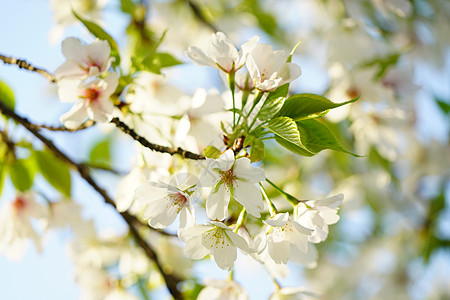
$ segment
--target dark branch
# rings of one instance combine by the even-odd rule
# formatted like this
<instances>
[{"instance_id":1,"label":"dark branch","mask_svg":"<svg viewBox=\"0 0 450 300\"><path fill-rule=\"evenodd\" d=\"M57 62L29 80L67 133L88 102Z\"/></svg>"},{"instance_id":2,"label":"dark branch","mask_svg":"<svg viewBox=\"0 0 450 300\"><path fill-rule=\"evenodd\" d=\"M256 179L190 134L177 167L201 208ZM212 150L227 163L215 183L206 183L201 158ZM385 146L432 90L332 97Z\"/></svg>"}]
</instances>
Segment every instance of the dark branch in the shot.
<instances>
[{"instance_id":1,"label":"dark branch","mask_svg":"<svg viewBox=\"0 0 450 300\"><path fill-rule=\"evenodd\" d=\"M88 166L75 162L58 148L54 144L52 141L40 134L38 129L30 122L25 118L18 115L4 104L0 98L0 112L6 116L11 118L23 126L43 143L57 157L77 170L81 177L102 196L105 202L116 208L115 203L105 190L97 184L90 174L90 170ZM166 281L166 285L172 295L176 299L182 299L182 296L177 287L178 284L181 280L172 274L167 274L163 269L154 250L152 248L144 239L140 234L135 225L141 223L135 217L127 212L120 212L121 215L128 225L130 231L137 243L145 252L148 258L154 261L157 267Z\"/></svg>"},{"instance_id":2,"label":"dark branch","mask_svg":"<svg viewBox=\"0 0 450 300\"><path fill-rule=\"evenodd\" d=\"M214 32L217 32L218 30L215 26L215 25L210 22L204 15L200 6L193 1L191 0L187 0L187 2L194 15L199 21L199 22L203 24Z\"/></svg>"},{"instance_id":3,"label":"dark branch","mask_svg":"<svg viewBox=\"0 0 450 300\"><path fill-rule=\"evenodd\" d=\"M35 67L24 60L5 56L0 54L0 60L2 60L5 64L9 64L16 65L20 68L25 69L29 71L38 73L42 75L47 78L50 82L56 83L57 80L56 80L55 76L44 69L36 67Z\"/></svg>"},{"instance_id":4,"label":"dark branch","mask_svg":"<svg viewBox=\"0 0 450 300\"><path fill-rule=\"evenodd\" d=\"M114 123L120 130L129 135L135 140L145 147L157 152L166 153L173 155L178 154L184 158L195 160L201 160L205 159L205 156L194 153L183 149L179 147L177 148L172 148L152 143L137 134L134 130L130 128L124 123L117 118L113 118L110 123Z\"/></svg>"},{"instance_id":5,"label":"dark branch","mask_svg":"<svg viewBox=\"0 0 450 300\"><path fill-rule=\"evenodd\" d=\"M122 122L117 118L114 118L110 121L113 123L120 129L124 132L129 135L134 139L139 142L144 146L154 151L165 153L167 153L171 155L178 154L185 158L196 160L202 160L206 158L202 155L196 154L178 147L176 149L151 143L144 138L138 135L133 129L129 128L126 124ZM32 71L36 72L46 77L52 82L56 82L55 76L42 69L37 68L31 65L25 61L3 56L0 53L0 59L9 64L15 64L22 68ZM38 125L28 122L30 128L37 130L43 128L52 131L76 131L84 129L94 125L95 123L94 121L88 120L79 127L75 129L69 129L65 127L59 127L43 125Z\"/></svg>"}]
</instances>

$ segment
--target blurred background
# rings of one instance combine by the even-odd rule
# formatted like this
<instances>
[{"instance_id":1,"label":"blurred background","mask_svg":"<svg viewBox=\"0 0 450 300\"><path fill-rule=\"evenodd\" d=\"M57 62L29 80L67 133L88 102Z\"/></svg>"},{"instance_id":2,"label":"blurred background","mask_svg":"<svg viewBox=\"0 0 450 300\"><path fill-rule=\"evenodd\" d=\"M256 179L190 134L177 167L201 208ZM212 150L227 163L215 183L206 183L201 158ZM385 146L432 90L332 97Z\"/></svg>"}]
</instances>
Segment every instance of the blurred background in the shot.
<instances>
[{"instance_id":1,"label":"blurred background","mask_svg":"<svg viewBox=\"0 0 450 300\"><path fill-rule=\"evenodd\" d=\"M205 43L214 30L224 31L238 46L256 34L276 49L290 50L298 41L302 41L292 60L302 68L302 76L291 84L291 93L318 93L336 102L343 102L360 95L358 102L331 111L325 119L344 147L363 156L358 158L343 153L324 151L313 157L299 157L268 143L263 164L269 177L279 179L285 190L301 199L318 199L334 193L346 195L340 211L341 221L331 227L328 240L318 246L320 256L317 268L309 270L292 265L289 277L281 282L286 285L303 286L308 290L323 295L322 299L450 299L450 150L449 146L450 80L450 2L446 0L324 0L320 1L304 0L131 1L59 0L0 0L0 54L23 59L52 72L65 60L61 52L61 40L71 35L90 43L94 37L71 15L71 5L80 15L101 25L117 42L123 58L144 52L166 31L160 47L181 63L162 71L169 82L187 94L193 94L196 88L226 89L216 70L192 65L183 52L190 46ZM77 276L66 244L73 235L68 228L43 235L43 253L30 246L21 261L12 262L0 255L0 283L2 299L78 299L88 284ZM94 148L103 143L108 150L108 163L121 172L120 176L99 170L94 175L113 194L122 177L131 170L135 147L129 140L111 132L107 125L75 133L50 133L56 144L77 160L92 160ZM58 117L71 106L59 102L55 86L39 75L0 63L0 81L14 91L16 111L37 123L58 124ZM104 236L124 235L127 229L120 217L97 196L76 174L72 174L72 199L82 206L82 218L92 220L96 230ZM270 277L264 274L249 278L260 267L241 255L237 261L236 280L247 289L251 299L267 298L272 289ZM193 282L199 282L208 277L226 279L226 274L207 262L194 267ZM54 200L62 196L41 176L36 176L33 189ZM8 176L4 176L0 207L14 198L15 188ZM8 133L16 140L33 140L18 126ZM162 287L146 295L151 299L168 296ZM146 300L137 284L132 292ZM134 68L131 62L122 58L124 68Z\"/></svg>"}]
</instances>

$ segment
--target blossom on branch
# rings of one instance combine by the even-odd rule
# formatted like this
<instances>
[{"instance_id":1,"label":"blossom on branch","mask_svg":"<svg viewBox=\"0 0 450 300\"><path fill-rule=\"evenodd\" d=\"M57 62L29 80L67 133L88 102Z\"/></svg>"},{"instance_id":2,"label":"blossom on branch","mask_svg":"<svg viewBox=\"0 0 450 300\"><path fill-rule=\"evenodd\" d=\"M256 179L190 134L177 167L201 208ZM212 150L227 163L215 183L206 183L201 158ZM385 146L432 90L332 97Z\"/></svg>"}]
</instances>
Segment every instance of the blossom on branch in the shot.
<instances>
[{"instance_id":1,"label":"blossom on branch","mask_svg":"<svg viewBox=\"0 0 450 300\"><path fill-rule=\"evenodd\" d=\"M62 80L59 84L59 95L62 102L75 102L79 100L69 111L60 117L60 121L68 128L74 129L81 125L87 118L97 122L107 122L111 120L114 107L113 103L110 101L110 97L116 89L118 84L118 76L116 73L112 73L103 79L98 78L93 80L88 80L81 83L79 81L69 80Z\"/></svg>"},{"instance_id":2,"label":"blossom on branch","mask_svg":"<svg viewBox=\"0 0 450 300\"><path fill-rule=\"evenodd\" d=\"M279 213L270 219L262 221L271 227L270 228L267 234L267 245L269 253L276 263L281 264L286 264L293 253L300 252L307 254L308 250L308 238L311 233L311 231L298 223L289 216L289 213Z\"/></svg>"},{"instance_id":3,"label":"blossom on branch","mask_svg":"<svg viewBox=\"0 0 450 300\"><path fill-rule=\"evenodd\" d=\"M208 167L203 170L200 179L200 183L202 187L214 187L206 202L206 208L208 217L214 220L224 220L228 215L228 206L230 199L234 199L244 206L248 213L258 218L263 209L263 203L261 194L259 189L255 184L265 179L264 171L260 168L256 168L252 167L248 158L244 157L235 159L233 150L230 149L226 151L216 160L208 159Z\"/></svg>"},{"instance_id":4,"label":"blossom on branch","mask_svg":"<svg viewBox=\"0 0 450 300\"><path fill-rule=\"evenodd\" d=\"M110 46L107 41L97 39L93 42L91 44L85 45L77 38L69 37L62 42L62 51L67 60L55 71L55 75L58 80L65 78L76 79L84 79L90 76L96 76L108 70L111 65L113 58L110 56L111 50Z\"/></svg>"},{"instance_id":5,"label":"blossom on branch","mask_svg":"<svg viewBox=\"0 0 450 300\"><path fill-rule=\"evenodd\" d=\"M221 269L228 270L232 270L234 266L234 262L237 257L237 247L248 253L252 253L254 252L249 246L246 240L236 233L232 231L232 229L221 222L212 221L207 225L203 224L190 227L186 229L180 230L179 235L182 240L187 241L184 250L184 254L192 259L200 259L209 254L216 262Z\"/></svg>"},{"instance_id":6,"label":"blossom on branch","mask_svg":"<svg viewBox=\"0 0 450 300\"><path fill-rule=\"evenodd\" d=\"M149 225L155 228L164 228L173 223L177 215L180 214L180 228L184 228L195 225L195 212L191 199L195 191L193 187L194 186L193 177L187 174L182 173L174 176L169 184L163 183L158 183L149 181L144 183L136 190L135 197L135 201L140 202L139 206L146 206L144 213L143 218L148 220Z\"/></svg>"},{"instance_id":7,"label":"blossom on branch","mask_svg":"<svg viewBox=\"0 0 450 300\"><path fill-rule=\"evenodd\" d=\"M15 200L5 205L0 213L0 254L5 254L8 259L13 260L17 260L21 259L25 252L30 238L36 246L37 251L41 252L41 240L31 223L31 218L38 219L45 218L49 215L47 209L36 202L32 194L27 193L17 195Z\"/></svg>"},{"instance_id":8,"label":"blossom on branch","mask_svg":"<svg viewBox=\"0 0 450 300\"><path fill-rule=\"evenodd\" d=\"M292 81L301 75L301 70L299 66L293 63L287 63L288 54L282 50L273 51L272 47L267 44L258 44L252 49L247 58L246 66L256 88L261 91L272 91L284 84Z\"/></svg>"},{"instance_id":9,"label":"blossom on branch","mask_svg":"<svg viewBox=\"0 0 450 300\"><path fill-rule=\"evenodd\" d=\"M313 243L318 243L325 240L328 235L328 226L337 223L340 218L337 212L343 200L343 194L337 194L337 195L323 199L317 200L311 200L299 203L297 207L297 221L303 226L313 231L309 237L309 241Z\"/></svg>"},{"instance_id":10,"label":"blossom on branch","mask_svg":"<svg viewBox=\"0 0 450 300\"><path fill-rule=\"evenodd\" d=\"M219 300L223 299L232 300L247 300L249 299L246 291L238 284L234 281L230 280L205 280L205 288L201 290L200 294L198 295L197 300Z\"/></svg>"},{"instance_id":11,"label":"blossom on branch","mask_svg":"<svg viewBox=\"0 0 450 300\"><path fill-rule=\"evenodd\" d=\"M241 50L237 50L232 41L227 38L225 34L220 32L211 35L211 37L207 49L203 50L193 46L189 47L185 54L195 63L201 66L209 66L223 71L227 73L233 73L240 69L244 65L249 52L256 44L259 39L259 37L252 38L241 46Z\"/></svg>"}]
</instances>

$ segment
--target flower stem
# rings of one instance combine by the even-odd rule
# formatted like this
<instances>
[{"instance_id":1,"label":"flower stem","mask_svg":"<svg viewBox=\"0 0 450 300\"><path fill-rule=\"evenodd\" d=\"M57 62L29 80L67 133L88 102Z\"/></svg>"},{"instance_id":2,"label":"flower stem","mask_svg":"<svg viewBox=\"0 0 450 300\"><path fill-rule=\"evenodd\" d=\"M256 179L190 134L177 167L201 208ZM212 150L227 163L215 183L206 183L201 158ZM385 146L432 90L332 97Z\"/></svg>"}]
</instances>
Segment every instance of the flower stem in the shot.
<instances>
[{"instance_id":1,"label":"flower stem","mask_svg":"<svg viewBox=\"0 0 450 300\"><path fill-rule=\"evenodd\" d=\"M288 193L284 191L279 187L272 182L272 181L267 178L266 177L266 181L279 192L283 195L283 197L287 200L294 206L298 205L298 204L300 201L296 198Z\"/></svg>"},{"instance_id":2,"label":"flower stem","mask_svg":"<svg viewBox=\"0 0 450 300\"><path fill-rule=\"evenodd\" d=\"M258 104L262 97L264 93L265 92L262 92L258 90L258 91L253 102L252 106L247 115L247 119L249 117L257 104Z\"/></svg>"},{"instance_id":3,"label":"flower stem","mask_svg":"<svg viewBox=\"0 0 450 300\"><path fill-rule=\"evenodd\" d=\"M233 109L233 119L232 128L234 131L236 124L236 117L235 94L235 71L228 73L228 77L229 85L232 95ZM234 66L233 67L234 69Z\"/></svg>"},{"instance_id":4,"label":"flower stem","mask_svg":"<svg viewBox=\"0 0 450 300\"><path fill-rule=\"evenodd\" d=\"M241 226L242 226L245 220L246 214L247 213L245 209L246 208L242 208L242 209L239 215L238 220L237 220L235 229L233 230L236 234L238 230Z\"/></svg>"},{"instance_id":5,"label":"flower stem","mask_svg":"<svg viewBox=\"0 0 450 300\"><path fill-rule=\"evenodd\" d=\"M269 205L269 209L271 217L275 216L278 212L274 204L270 199L267 194L264 188L261 183L259 183L261 190L262 194L264 198L268 204Z\"/></svg>"}]
</instances>

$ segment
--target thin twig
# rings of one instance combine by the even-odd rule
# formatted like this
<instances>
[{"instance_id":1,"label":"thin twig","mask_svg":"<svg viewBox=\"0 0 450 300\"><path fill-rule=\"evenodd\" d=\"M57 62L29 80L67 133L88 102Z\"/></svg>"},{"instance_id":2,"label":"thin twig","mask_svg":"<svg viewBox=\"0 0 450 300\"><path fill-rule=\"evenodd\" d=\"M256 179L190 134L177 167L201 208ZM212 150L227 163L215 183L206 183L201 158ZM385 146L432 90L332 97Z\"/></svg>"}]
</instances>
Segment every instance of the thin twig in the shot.
<instances>
[{"instance_id":1,"label":"thin twig","mask_svg":"<svg viewBox=\"0 0 450 300\"><path fill-rule=\"evenodd\" d=\"M2 60L5 64L9 64L16 65L20 68L25 69L29 71L38 73L42 75L47 78L50 82L55 83L57 81L55 76L44 69L36 67L24 60L5 56L1 54L0 55L0 60Z\"/></svg>"},{"instance_id":2,"label":"thin twig","mask_svg":"<svg viewBox=\"0 0 450 300\"><path fill-rule=\"evenodd\" d=\"M115 203L105 190L97 184L90 174L90 170L88 166L75 162L54 145L54 143L39 133L39 130L34 127L32 123L25 118L18 115L4 104L0 98L0 112L6 116L11 118L26 128L27 130L44 143L47 148L57 157L77 170L81 177L102 196L105 202L116 208ZM172 274L169 274L164 271L158 259L157 255L150 245L146 242L137 229L134 224L141 224L134 216L125 211L120 213L121 215L128 225L130 231L137 243L145 252L149 259L153 260L164 278L169 291L175 299L182 299L182 296L177 287L178 284L181 280Z\"/></svg>"},{"instance_id":3,"label":"thin twig","mask_svg":"<svg viewBox=\"0 0 450 300\"><path fill-rule=\"evenodd\" d=\"M191 0L186 0L195 17L203 24L214 32L217 32L218 30L215 26L215 25L210 22L204 15L200 6L193 1Z\"/></svg>"},{"instance_id":4,"label":"thin twig","mask_svg":"<svg viewBox=\"0 0 450 300\"><path fill-rule=\"evenodd\" d=\"M39 129L45 129L51 131L59 131L70 132L74 132L86 129L95 125L95 121L89 120L86 121L78 127L73 129L70 129L66 127L62 126L57 126L41 125L30 123L31 126L38 130Z\"/></svg>"},{"instance_id":5,"label":"thin twig","mask_svg":"<svg viewBox=\"0 0 450 300\"><path fill-rule=\"evenodd\" d=\"M184 158L195 160L201 160L205 159L205 156L188 151L181 148L180 147L176 148L172 148L152 143L136 133L136 132L127 125L115 117L110 122L113 123L121 130L125 133L129 135L135 140L145 147L157 152L166 153L173 155L178 154Z\"/></svg>"},{"instance_id":6,"label":"thin twig","mask_svg":"<svg viewBox=\"0 0 450 300\"><path fill-rule=\"evenodd\" d=\"M171 155L178 154L185 158L196 160L202 160L206 158L202 155L200 155L183 149L179 147L176 149L152 143L148 141L144 138L138 135L133 129L129 128L126 124L122 122L117 118L113 118L110 123L114 123L117 127L137 141L141 143L144 146L154 151L165 153L167 153ZM35 67L23 60L19 60L1 55L0 54L0 59L6 63L13 64L17 64L21 68L36 72L48 78L52 82L56 82L54 75L42 69ZM96 123L92 121L87 121L79 127L75 129L70 129L63 127L58 127L43 125L38 125L28 122L30 127L37 131L41 128L53 131L76 131L84 129L90 127Z\"/></svg>"}]
</instances>

